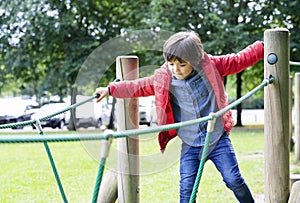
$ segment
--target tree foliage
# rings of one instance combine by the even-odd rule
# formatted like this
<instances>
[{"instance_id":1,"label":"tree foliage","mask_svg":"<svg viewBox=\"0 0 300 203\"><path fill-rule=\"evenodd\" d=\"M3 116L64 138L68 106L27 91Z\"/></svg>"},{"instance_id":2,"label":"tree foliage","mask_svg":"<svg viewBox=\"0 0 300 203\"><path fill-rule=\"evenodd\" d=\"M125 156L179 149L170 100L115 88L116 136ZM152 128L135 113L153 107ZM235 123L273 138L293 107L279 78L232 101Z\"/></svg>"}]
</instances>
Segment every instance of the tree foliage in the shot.
<instances>
[{"instance_id":1,"label":"tree foliage","mask_svg":"<svg viewBox=\"0 0 300 203\"><path fill-rule=\"evenodd\" d=\"M0 46L1 50L0 61L0 92L5 90L25 92L34 95L40 96L46 91L52 95L59 95L63 97L70 94L70 90L76 86L75 82L78 72L90 54L98 47L107 41L119 35L125 34L135 30L148 29L157 32L164 30L175 32L182 30L194 30L201 36L206 52L213 54L224 54L238 51L257 40L263 40L263 33L267 28L286 27L291 31L291 60L300 60L300 40L298 34L300 25L298 11L300 4L297 0L267 1L237 0L205 0L201 1L193 0L184 1L158 0L125 1L115 0L106 0L102 1L94 0L61 1L49 0L11 0L1 2L0 9ZM260 83L263 75L262 62L243 72L242 78L244 82L243 88L245 92ZM161 53L146 50L136 53L140 58L140 65L146 65L159 64L162 59ZM115 77L113 68L107 70L105 77L99 83L104 86ZM107 53L108 57L113 57L114 53ZM144 74L154 71L149 69ZM8 85L15 84L15 88Z\"/></svg>"}]
</instances>

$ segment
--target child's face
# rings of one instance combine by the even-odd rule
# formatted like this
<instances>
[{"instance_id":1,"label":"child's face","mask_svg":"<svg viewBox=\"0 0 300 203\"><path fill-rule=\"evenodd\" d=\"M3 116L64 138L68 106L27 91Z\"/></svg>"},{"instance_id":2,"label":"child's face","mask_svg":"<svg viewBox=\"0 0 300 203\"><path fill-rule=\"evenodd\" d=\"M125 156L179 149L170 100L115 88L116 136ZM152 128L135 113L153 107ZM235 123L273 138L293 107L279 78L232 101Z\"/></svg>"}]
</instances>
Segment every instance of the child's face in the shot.
<instances>
[{"instance_id":1,"label":"child's face","mask_svg":"<svg viewBox=\"0 0 300 203\"><path fill-rule=\"evenodd\" d=\"M172 73L177 79L182 80L186 78L193 70L193 68L189 62L183 61L178 61L176 58L175 60L169 61L168 62L168 66Z\"/></svg>"}]
</instances>

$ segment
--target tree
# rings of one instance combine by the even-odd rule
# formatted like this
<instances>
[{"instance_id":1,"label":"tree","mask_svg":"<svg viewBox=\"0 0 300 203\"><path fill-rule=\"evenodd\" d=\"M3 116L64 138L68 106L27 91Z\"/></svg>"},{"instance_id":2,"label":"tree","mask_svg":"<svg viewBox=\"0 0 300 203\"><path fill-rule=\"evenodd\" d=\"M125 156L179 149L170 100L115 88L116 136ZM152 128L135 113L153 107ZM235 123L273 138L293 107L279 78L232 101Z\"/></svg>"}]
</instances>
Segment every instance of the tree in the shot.
<instances>
[{"instance_id":1,"label":"tree","mask_svg":"<svg viewBox=\"0 0 300 203\"><path fill-rule=\"evenodd\" d=\"M35 87L34 95L40 95L38 87L42 87L53 95L59 95L63 97L77 89L76 84L74 84L78 71L85 60L88 56L100 43L104 42L114 35L121 32L119 30L127 25L122 26L116 21L119 19L125 19L126 12L123 8L121 1L104 1L100 2L95 0L91 1L56 1L48 0L34 1L26 0L24 1L16 0L2 2L0 15L3 22L1 29L3 36L1 43L1 47L3 51L2 58L4 62L1 67L5 72L13 74L20 82L18 83L21 88ZM73 96L72 102L76 102ZM129 22L124 21L125 24Z\"/></svg>"},{"instance_id":2,"label":"tree","mask_svg":"<svg viewBox=\"0 0 300 203\"><path fill-rule=\"evenodd\" d=\"M291 34L291 59L299 60L299 38L297 34L299 30L299 19L297 9L300 3L295 0L272 1L226 0L217 1L211 0L198 1L194 0L184 1L158 0L124 1L106 0L102 1L92 0L65 1L43 0L36 1L28 0L1 1L0 12L0 22L1 74L0 89L10 82L14 75L18 89L26 91L36 95L41 95L45 89L49 94L64 97L72 92L76 88L79 94L86 92L91 85L75 84L79 69L87 68L88 63L84 63L90 54L100 45L119 35L123 35L139 29L147 29L157 32L164 30L172 32L183 30L193 30L200 34L206 52L213 54L223 54L238 51L256 40L262 40L264 30L280 26L289 27ZM237 97L242 96L242 91L246 91L261 82L261 78L263 74L262 63L259 63L236 76L238 83L236 93ZM145 51L134 53L139 56L142 64L158 65L162 61L161 53ZM106 85L115 78L114 63L105 73L105 77L98 81L99 85ZM114 58L113 53L107 53L106 58ZM150 72L154 70L150 69L144 73ZM89 94L93 91L90 87Z\"/></svg>"},{"instance_id":3,"label":"tree","mask_svg":"<svg viewBox=\"0 0 300 203\"><path fill-rule=\"evenodd\" d=\"M198 1L194 0L184 1L167 1L155 0L151 2L153 15L152 24L160 26L163 29L169 29L173 31L186 30L193 30L199 33L204 44L204 47L207 52L213 54L224 54L239 51L251 43L257 40L263 40L263 33L266 29L283 26L289 28L292 34L292 49L296 55L299 51L299 40L293 38L299 38L297 34L299 27L299 19L296 11L299 6L299 2L295 0L293 1L257 1L255 2L247 0L224 0L218 1L210 0ZM250 68L236 75L236 79L237 87L236 91L237 99L242 95L242 90L246 91L250 88L256 86L261 82L263 74L262 61ZM242 105L238 105L237 125L242 126L241 115ZM241 85L246 84L245 88Z\"/></svg>"},{"instance_id":4,"label":"tree","mask_svg":"<svg viewBox=\"0 0 300 203\"><path fill-rule=\"evenodd\" d=\"M170 28L176 31L190 29L198 32L204 44L205 49L208 53L215 54L225 54L234 52L243 48L254 40L253 39L249 41L249 32L247 29L247 25L240 22L243 15L248 10L247 2L230 0L224 1L182 1L178 2L168 1L162 1L158 0L153 6L153 10L159 10L156 13L156 17L159 25L166 29ZM241 96L242 81L241 77L243 72L237 74L237 99ZM240 117L242 105L238 105L238 125L242 125ZM170 8L167 12L166 8ZM176 21L176 23L170 23ZM246 37L248 40L244 40ZM256 37L261 38L256 35Z\"/></svg>"}]
</instances>

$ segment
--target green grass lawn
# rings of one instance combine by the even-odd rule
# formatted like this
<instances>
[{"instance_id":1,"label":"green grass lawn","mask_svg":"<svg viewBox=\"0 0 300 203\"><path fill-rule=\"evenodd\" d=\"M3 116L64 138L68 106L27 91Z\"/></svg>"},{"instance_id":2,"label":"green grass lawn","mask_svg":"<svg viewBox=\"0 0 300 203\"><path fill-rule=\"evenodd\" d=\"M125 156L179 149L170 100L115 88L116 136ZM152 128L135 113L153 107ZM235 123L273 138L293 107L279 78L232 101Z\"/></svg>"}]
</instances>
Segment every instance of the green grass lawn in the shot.
<instances>
[{"instance_id":1,"label":"green grass lawn","mask_svg":"<svg viewBox=\"0 0 300 203\"><path fill-rule=\"evenodd\" d=\"M63 202L58 188L48 159L42 142L34 144L0 144L0 202ZM164 155L160 153L155 134L140 136L140 169L141 173L140 180L140 202L179 202L178 186L179 184L179 165L178 161L180 148L180 144L175 141L169 145ZM98 168L98 163L97 161L99 142L63 142L59 143L49 143L65 192L69 202L90 202L92 196ZM263 161L263 151L264 141L262 128L234 128L231 134L231 138L235 149L242 174L247 182L254 195L260 194L264 194L264 179L263 174L264 168ZM225 202L237 202L230 190L225 187L221 177L211 162L209 160L205 166L201 181L197 198L198 202L212 203ZM116 165L117 160L116 155L116 143L114 141L107 164L107 169L113 169ZM0 132L0 136L6 134Z\"/></svg>"}]
</instances>

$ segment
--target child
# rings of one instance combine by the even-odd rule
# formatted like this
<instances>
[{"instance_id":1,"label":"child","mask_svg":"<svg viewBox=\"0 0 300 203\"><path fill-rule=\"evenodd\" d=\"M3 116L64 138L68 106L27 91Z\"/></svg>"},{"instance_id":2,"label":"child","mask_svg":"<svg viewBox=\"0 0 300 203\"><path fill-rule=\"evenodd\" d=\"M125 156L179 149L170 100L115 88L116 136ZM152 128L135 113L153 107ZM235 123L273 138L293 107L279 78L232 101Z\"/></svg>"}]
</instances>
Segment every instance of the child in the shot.
<instances>
[{"instance_id":1,"label":"child","mask_svg":"<svg viewBox=\"0 0 300 203\"><path fill-rule=\"evenodd\" d=\"M189 31L187 32L180 32L173 35L165 42L163 49L163 54L165 61L162 67L156 70L153 76L130 81L125 81L112 83L106 88L97 88L95 93L100 94L97 102L108 95L118 98L128 98L149 96L154 94L156 107L158 125L162 125L191 120L209 115L209 113L218 111L228 105L223 83L223 77L232 74L240 72L263 58L264 50L262 42L256 42L245 49L236 54L231 54L220 56L212 56L205 53L199 36L195 32ZM229 133L234 124L231 112L229 111L221 117L217 118L214 130L211 136L209 148L209 153L207 159L211 160L221 174L227 187L232 190L238 201L243 203L254 202L252 195L239 170L235 154L229 137ZM158 133L158 139L162 152L164 151L168 142L177 135L182 139L182 145L180 161L180 202L189 202L200 161L201 153L205 139L207 122Z\"/></svg>"}]
</instances>

